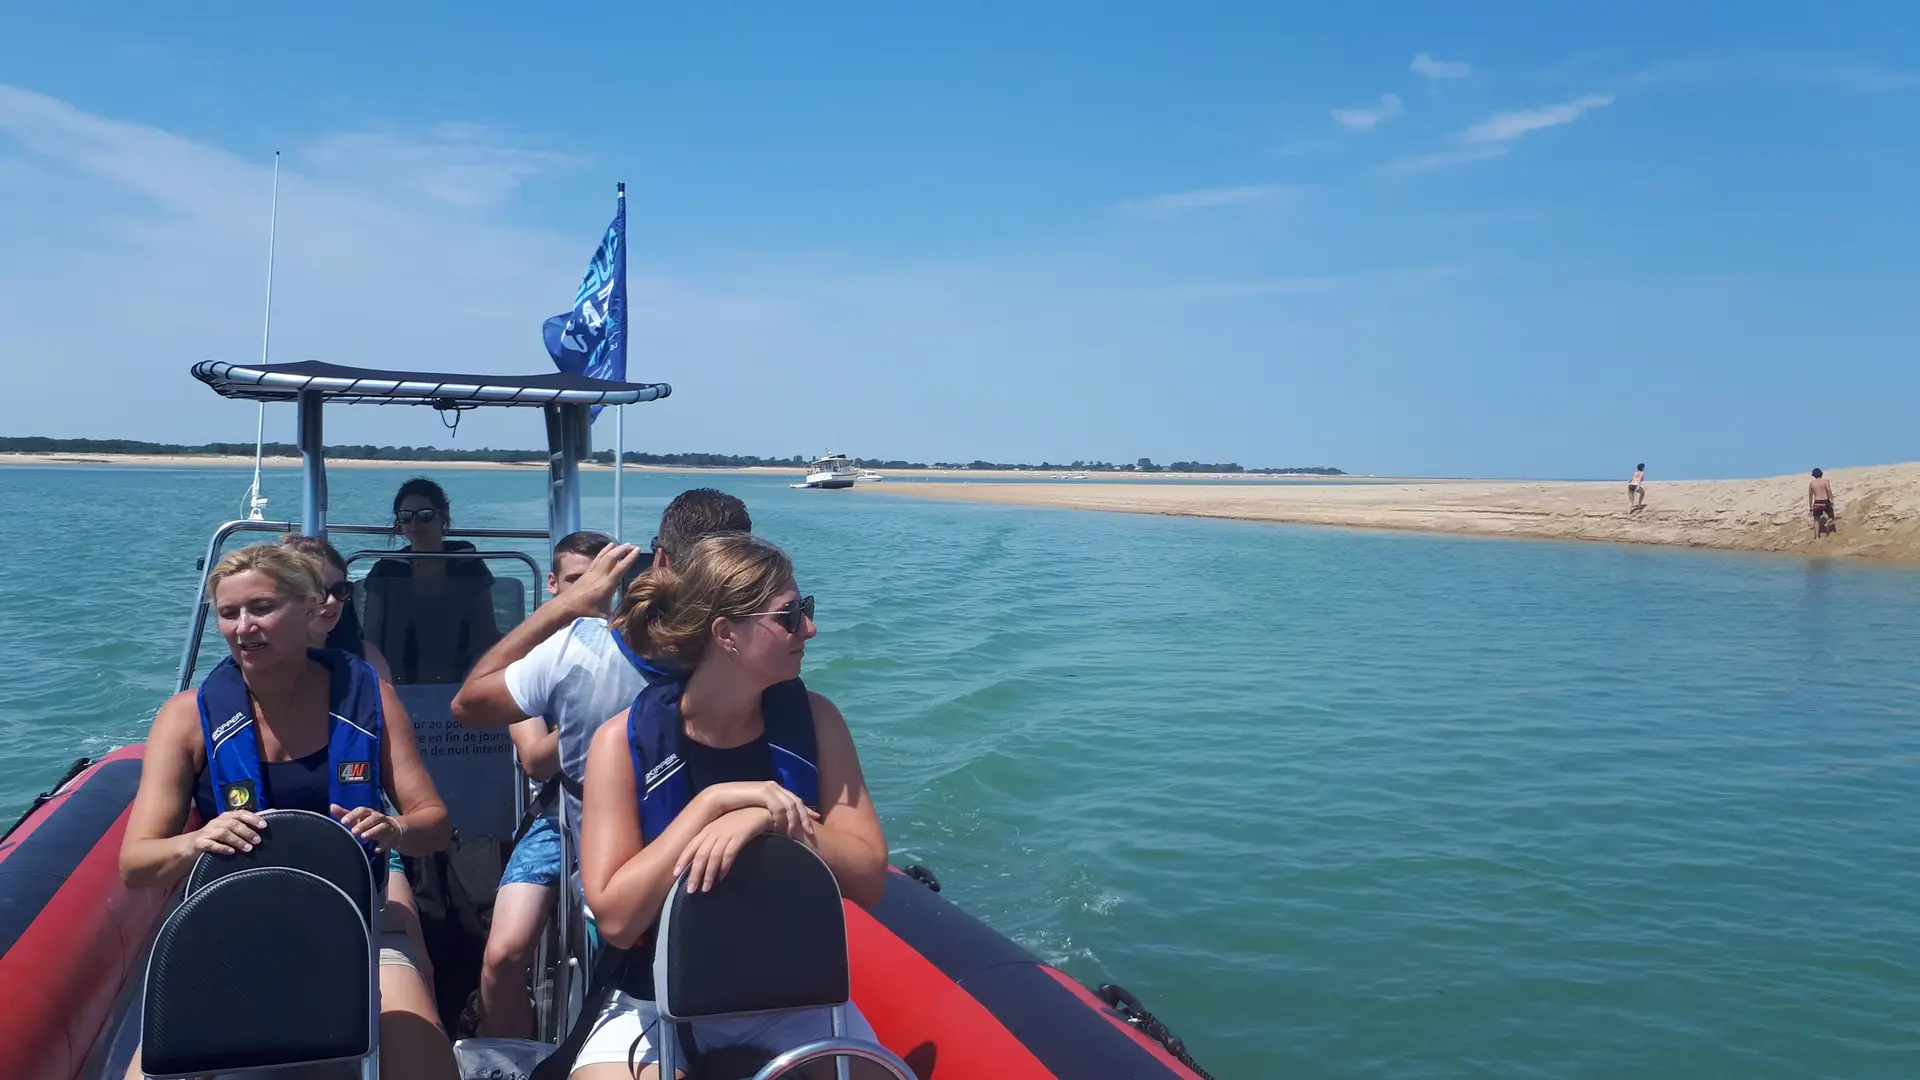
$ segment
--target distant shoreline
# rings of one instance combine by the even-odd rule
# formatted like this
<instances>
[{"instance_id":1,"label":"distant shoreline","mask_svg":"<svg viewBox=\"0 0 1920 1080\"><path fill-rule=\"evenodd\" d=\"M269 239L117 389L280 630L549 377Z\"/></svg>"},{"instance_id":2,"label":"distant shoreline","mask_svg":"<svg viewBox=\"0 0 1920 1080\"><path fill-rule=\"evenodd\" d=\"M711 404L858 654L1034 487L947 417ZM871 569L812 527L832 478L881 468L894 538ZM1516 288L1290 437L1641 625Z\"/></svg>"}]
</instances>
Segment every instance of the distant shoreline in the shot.
<instances>
[{"instance_id":1,"label":"distant shoreline","mask_svg":"<svg viewBox=\"0 0 1920 1080\"><path fill-rule=\"evenodd\" d=\"M1602 541L1920 562L1920 463L1827 470L1838 500L1840 533L1819 538L1807 512L1807 476L1799 474L1764 479L1651 482L1644 511L1629 513L1624 481L1540 482L1464 481L1296 485L1103 483L915 484L861 486L865 493L1074 509L1521 538Z\"/></svg>"},{"instance_id":2,"label":"distant shoreline","mask_svg":"<svg viewBox=\"0 0 1920 1080\"><path fill-rule=\"evenodd\" d=\"M250 455L179 454L134 454L95 452L0 452L0 465L58 466L216 468L252 468L255 459ZM1231 480L1252 483L1282 482L1357 483L1379 482L1380 478L1291 473L1138 473L1097 471L1086 474L1088 482L1148 483L1193 480ZM376 459L328 457L327 468L397 469L426 473L451 469L543 471L544 461L513 462ZM1065 478L1072 468L1019 470L929 469L877 469L883 476L961 478L993 480ZM717 466L629 464L624 467L628 472L801 477L806 470L799 466ZM263 469L298 469L301 461L296 457L268 456L261 461ZM582 462L582 470L612 472L612 464Z\"/></svg>"}]
</instances>

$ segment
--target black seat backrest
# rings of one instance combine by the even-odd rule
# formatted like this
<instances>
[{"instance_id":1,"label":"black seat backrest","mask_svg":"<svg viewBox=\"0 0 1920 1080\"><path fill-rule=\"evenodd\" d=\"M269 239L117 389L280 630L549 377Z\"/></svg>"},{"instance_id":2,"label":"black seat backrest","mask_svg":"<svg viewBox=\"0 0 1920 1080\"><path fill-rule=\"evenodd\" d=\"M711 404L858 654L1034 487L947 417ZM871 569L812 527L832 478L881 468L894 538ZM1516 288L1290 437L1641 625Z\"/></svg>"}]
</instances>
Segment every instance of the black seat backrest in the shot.
<instances>
[{"instance_id":1,"label":"black seat backrest","mask_svg":"<svg viewBox=\"0 0 1920 1080\"><path fill-rule=\"evenodd\" d=\"M208 884L234 874L260 867L287 867L305 870L334 885L355 902L369 928L375 925L373 873L365 851L346 828L330 817L302 810L266 810L262 815L268 823L253 851L229 855L203 854L195 861L185 888L189 895Z\"/></svg>"},{"instance_id":2,"label":"black seat backrest","mask_svg":"<svg viewBox=\"0 0 1920 1080\"><path fill-rule=\"evenodd\" d=\"M709 892L689 894L679 880L664 904L657 932L654 983L660 1013L673 1021L841 1005L850 998L846 926L840 891L829 867L807 846L782 835L762 834L742 847L729 873Z\"/></svg>"},{"instance_id":3,"label":"black seat backrest","mask_svg":"<svg viewBox=\"0 0 1920 1080\"><path fill-rule=\"evenodd\" d=\"M142 1035L142 1070L151 1077L186 1077L295 1064L364 1059L376 1051L376 973L368 928L357 906L338 887L304 870L261 866L222 877L188 894L163 924L156 937L147 972Z\"/></svg>"}]
</instances>

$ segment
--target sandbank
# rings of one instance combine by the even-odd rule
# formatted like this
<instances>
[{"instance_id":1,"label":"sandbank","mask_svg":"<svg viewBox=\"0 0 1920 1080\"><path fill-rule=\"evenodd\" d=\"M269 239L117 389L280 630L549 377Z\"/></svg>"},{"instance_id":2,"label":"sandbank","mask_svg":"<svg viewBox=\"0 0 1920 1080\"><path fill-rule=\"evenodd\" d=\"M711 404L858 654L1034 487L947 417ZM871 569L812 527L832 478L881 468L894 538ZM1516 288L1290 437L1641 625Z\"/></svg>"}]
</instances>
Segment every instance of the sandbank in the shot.
<instances>
[{"instance_id":1,"label":"sandbank","mask_svg":"<svg viewBox=\"0 0 1920 1080\"><path fill-rule=\"evenodd\" d=\"M1228 483L1207 485L1127 482L880 484L855 488L863 493L1092 510L1528 538L1618 542L1920 561L1920 462L1827 470L1839 504L1839 534L1819 537L1807 512L1807 474L1758 479L1649 482L1644 510L1629 512L1625 482L1460 481L1305 485Z\"/></svg>"}]
</instances>

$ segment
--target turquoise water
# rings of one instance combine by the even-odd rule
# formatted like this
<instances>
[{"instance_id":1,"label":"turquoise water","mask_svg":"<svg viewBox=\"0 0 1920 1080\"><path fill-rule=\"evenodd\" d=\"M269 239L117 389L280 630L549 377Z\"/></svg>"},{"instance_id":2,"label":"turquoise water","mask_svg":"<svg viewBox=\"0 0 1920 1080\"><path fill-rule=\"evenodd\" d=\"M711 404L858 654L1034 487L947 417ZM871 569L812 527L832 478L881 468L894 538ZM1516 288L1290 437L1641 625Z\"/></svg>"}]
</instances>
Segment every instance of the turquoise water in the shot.
<instances>
[{"instance_id":1,"label":"turquoise water","mask_svg":"<svg viewBox=\"0 0 1920 1080\"><path fill-rule=\"evenodd\" d=\"M629 476L628 531L644 539L673 492L706 481L747 498L760 530L790 548L821 615L806 677L848 714L896 856L934 867L952 898L1088 983L1117 980L1139 994L1219 1077L1912 1077L1920 1074L1920 675L1920 574L1895 568L1594 545L1504 542L970 505L861 492L791 492L780 479ZM0 745L13 766L0 779L0 808L12 815L72 757L136 739L171 684L200 548L245 494L241 471L1 468ZM445 471L461 524L512 526L541 518L539 473ZM331 478L335 520L375 520L403 473L337 469ZM594 475L587 523L610 521L610 477ZM292 473L269 477L274 511L294 505Z\"/></svg>"}]
</instances>

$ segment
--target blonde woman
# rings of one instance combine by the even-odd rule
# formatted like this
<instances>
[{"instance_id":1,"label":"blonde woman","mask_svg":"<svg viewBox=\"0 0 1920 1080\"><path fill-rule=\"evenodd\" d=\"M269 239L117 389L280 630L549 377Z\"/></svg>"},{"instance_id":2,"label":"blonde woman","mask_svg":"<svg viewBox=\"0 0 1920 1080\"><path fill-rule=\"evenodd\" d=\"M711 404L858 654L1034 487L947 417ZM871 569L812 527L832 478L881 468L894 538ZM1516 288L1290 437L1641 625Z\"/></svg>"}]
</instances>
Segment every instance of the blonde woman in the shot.
<instances>
[{"instance_id":1,"label":"blonde woman","mask_svg":"<svg viewBox=\"0 0 1920 1080\"><path fill-rule=\"evenodd\" d=\"M451 834L446 810L421 760L408 716L394 691L363 661L342 652L311 649L316 615L324 603L322 566L310 556L278 544L259 544L227 554L208 576L208 593L230 654L211 670L199 690L177 693L160 708L152 727L120 857L121 876L129 887L170 888L184 878L199 855L251 850L265 828L264 809L300 809L332 815L361 840L384 894L389 849L420 856L444 848ZM381 1067L383 1075L436 1078L457 1077L457 1069L428 987L408 954L413 948L401 926L383 910L380 953ZM199 809L200 828L185 832L189 808ZM138 1054L130 1075L140 1075Z\"/></svg>"}]
</instances>

